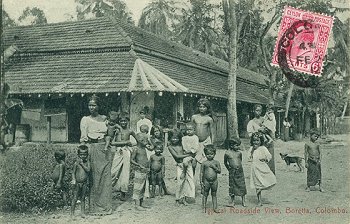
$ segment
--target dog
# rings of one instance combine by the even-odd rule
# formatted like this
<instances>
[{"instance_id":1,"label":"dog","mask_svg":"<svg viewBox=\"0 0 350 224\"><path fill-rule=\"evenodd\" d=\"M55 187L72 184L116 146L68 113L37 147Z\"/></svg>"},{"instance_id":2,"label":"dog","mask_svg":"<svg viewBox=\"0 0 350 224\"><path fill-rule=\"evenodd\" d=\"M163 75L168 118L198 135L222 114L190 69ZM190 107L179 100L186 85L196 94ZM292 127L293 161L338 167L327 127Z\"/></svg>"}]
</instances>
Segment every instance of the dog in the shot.
<instances>
[{"instance_id":1,"label":"dog","mask_svg":"<svg viewBox=\"0 0 350 224\"><path fill-rule=\"evenodd\" d=\"M300 173L301 172L304 172L304 167L302 165L302 161L304 158L297 156L289 156L288 154L284 154L280 153L281 158L286 162L287 166L288 166L293 163L296 163L299 168Z\"/></svg>"}]
</instances>

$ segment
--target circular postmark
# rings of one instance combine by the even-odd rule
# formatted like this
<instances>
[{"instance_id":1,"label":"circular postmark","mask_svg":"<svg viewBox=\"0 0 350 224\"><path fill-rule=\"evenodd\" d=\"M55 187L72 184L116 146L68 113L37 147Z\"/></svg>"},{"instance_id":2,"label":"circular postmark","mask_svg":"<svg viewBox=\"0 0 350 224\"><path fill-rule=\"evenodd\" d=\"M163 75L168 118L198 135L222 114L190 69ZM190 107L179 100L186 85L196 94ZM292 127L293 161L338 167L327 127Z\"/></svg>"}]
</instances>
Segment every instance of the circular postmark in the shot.
<instances>
[{"instance_id":1,"label":"circular postmark","mask_svg":"<svg viewBox=\"0 0 350 224\"><path fill-rule=\"evenodd\" d=\"M297 86L308 88L313 88L317 87L320 81L320 75L323 61L323 57L316 53L315 38L319 29L318 25L312 23L312 20L309 19L305 20L300 20L293 23L282 36L278 44L277 59L279 65L287 79ZM301 73L296 71L308 68L310 74Z\"/></svg>"}]
</instances>

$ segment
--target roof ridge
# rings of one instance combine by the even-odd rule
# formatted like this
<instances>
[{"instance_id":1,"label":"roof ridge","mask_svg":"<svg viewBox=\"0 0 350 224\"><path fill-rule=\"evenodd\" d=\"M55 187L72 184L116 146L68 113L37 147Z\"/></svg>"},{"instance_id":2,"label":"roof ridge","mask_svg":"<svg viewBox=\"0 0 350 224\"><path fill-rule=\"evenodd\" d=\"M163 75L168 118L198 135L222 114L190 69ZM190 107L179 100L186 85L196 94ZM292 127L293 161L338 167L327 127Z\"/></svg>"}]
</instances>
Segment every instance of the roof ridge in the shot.
<instances>
[{"instance_id":1,"label":"roof ridge","mask_svg":"<svg viewBox=\"0 0 350 224\"><path fill-rule=\"evenodd\" d=\"M82 20L66 21L61 22L57 22L42 24L35 24L27 25L13 26L4 28L4 31L10 30L14 30L20 28L44 27L51 26L55 26L65 24L74 24L83 22L87 21L85 22L100 20L108 20L108 18L103 16L103 17L90 18Z\"/></svg>"}]
</instances>

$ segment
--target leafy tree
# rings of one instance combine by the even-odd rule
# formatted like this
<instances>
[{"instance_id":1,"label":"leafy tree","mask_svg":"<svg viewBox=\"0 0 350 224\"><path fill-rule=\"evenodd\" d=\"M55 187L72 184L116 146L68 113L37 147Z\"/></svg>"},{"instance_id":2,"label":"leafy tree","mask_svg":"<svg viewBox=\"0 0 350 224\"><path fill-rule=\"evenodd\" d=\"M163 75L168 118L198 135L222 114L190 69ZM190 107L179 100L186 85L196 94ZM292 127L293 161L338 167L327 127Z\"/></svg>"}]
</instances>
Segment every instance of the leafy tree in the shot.
<instances>
[{"instance_id":1,"label":"leafy tree","mask_svg":"<svg viewBox=\"0 0 350 224\"><path fill-rule=\"evenodd\" d=\"M178 12L177 14L178 9L175 1L171 0L154 0L148 4L143 10L141 16L139 20L138 26L153 33L166 37L171 37L171 32L170 28L178 18Z\"/></svg>"},{"instance_id":2,"label":"leafy tree","mask_svg":"<svg viewBox=\"0 0 350 224\"><path fill-rule=\"evenodd\" d=\"M4 28L9 27L15 26L16 25L15 21L11 18L10 17L6 11L2 10L2 20L3 26Z\"/></svg>"},{"instance_id":3,"label":"leafy tree","mask_svg":"<svg viewBox=\"0 0 350 224\"><path fill-rule=\"evenodd\" d=\"M31 8L27 7L28 8L25 8L22 14L18 19L20 25L32 25L47 24L47 20L44 11L39 8L35 7Z\"/></svg>"},{"instance_id":4,"label":"leafy tree","mask_svg":"<svg viewBox=\"0 0 350 224\"><path fill-rule=\"evenodd\" d=\"M74 0L80 5L78 6L77 7L77 16L78 20L82 20L91 17L98 17L107 16L113 18L115 18L128 23L134 24L131 13L124 2L120 0Z\"/></svg>"},{"instance_id":5,"label":"leafy tree","mask_svg":"<svg viewBox=\"0 0 350 224\"><path fill-rule=\"evenodd\" d=\"M210 4L208 0L190 0L191 7L188 9L182 9L182 14L180 18L180 22L175 26L176 39L177 39L185 45L198 50L206 53L210 53L211 48L218 38L219 29L216 25L217 21L217 15L219 6L214 4Z\"/></svg>"}]
</instances>

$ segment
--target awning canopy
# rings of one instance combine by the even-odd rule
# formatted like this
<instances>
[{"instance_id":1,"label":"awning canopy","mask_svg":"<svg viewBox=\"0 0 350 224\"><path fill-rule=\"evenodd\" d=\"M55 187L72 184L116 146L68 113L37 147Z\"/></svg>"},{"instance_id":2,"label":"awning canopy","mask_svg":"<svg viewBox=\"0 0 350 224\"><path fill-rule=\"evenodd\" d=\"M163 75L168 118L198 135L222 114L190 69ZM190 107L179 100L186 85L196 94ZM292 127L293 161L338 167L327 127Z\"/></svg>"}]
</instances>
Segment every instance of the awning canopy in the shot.
<instances>
[{"instance_id":1,"label":"awning canopy","mask_svg":"<svg viewBox=\"0 0 350 224\"><path fill-rule=\"evenodd\" d=\"M188 88L177 82L157 69L140 59L136 59L132 73L129 85L128 91L132 92L135 91L158 91L179 92L189 92Z\"/></svg>"}]
</instances>

